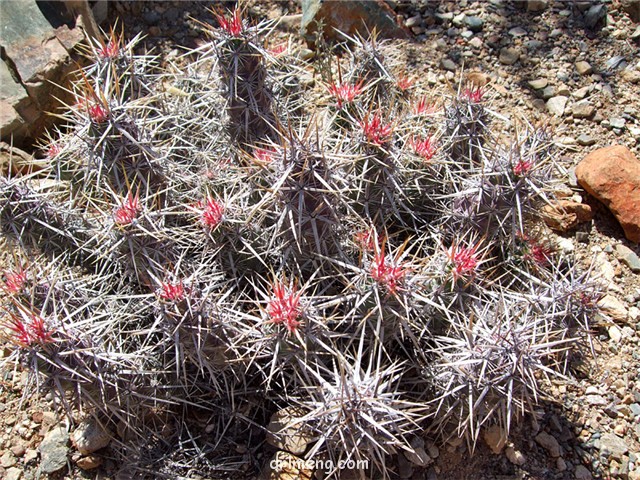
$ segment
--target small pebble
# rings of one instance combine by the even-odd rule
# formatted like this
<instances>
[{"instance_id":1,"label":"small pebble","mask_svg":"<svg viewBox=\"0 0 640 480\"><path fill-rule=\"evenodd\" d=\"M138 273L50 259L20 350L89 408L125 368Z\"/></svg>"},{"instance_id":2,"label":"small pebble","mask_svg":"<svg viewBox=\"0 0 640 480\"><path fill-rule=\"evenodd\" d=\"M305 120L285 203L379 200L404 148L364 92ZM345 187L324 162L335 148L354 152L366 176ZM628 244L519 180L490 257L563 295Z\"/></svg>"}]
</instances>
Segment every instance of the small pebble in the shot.
<instances>
[{"instance_id":1,"label":"small pebble","mask_svg":"<svg viewBox=\"0 0 640 480\"><path fill-rule=\"evenodd\" d=\"M588 62L584 61L579 61L575 63L576 72L577 71L581 76L588 75L592 73L593 73L593 69L591 65Z\"/></svg>"},{"instance_id":2,"label":"small pebble","mask_svg":"<svg viewBox=\"0 0 640 480\"><path fill-rule=\"evenodd\" d=\"M514 48L505 47L500 50L499 59L500 63L507 65L513 65L518 61L520 54L518 50Z\"/></svg>"},{"instance_id":3,"label":"small pebble","mask_svg":"<svg viewBox=\"0 0 640 480\"><path fill-rule=\"evenodd\" d=\"M553 116L561 117L564 113L568 98L564 96L554 96L547 101L547 108L550 114L555 115Z\"/></svg>"},{"instance_id":4,"label":"small pebble","mask_svg":"<svg viewBox=\"0 0 640 480\"><path fill-rule=\"evenodd\" d=\"M578 100L582 100L583 99L589 94L590 88L591 87L587 86L579 89L575 91L571 94L572 97Z\"/></svg>"},{"instance_id":5,"label":"small pebble","mask_svg":"<svg viewBox=\"0 0 640 480\"><path fill-rule=\"evenodd\" d=\"M483 28L484 22L480 17L476 16L468 16L464 18L464 23L467 27L470 30L475 33L480 32Z\"/></svg>"},{"instance_id":6,"label":"small pebble","mask_svg":"<svg viewBox=\"0 0 640 480\"><path fill-rule=\"evenodd\" d=\"M527 31L524 28L520 27L516 27L512 28L508 31L509 35L513 36L514 37L520 37L526 35L527 35Z\"/></svg>"},{"instance_id":7,"label":"small pebble","mask_svg":"<svg viewBox=\"0 0 640 480\"><path fill-rule=\"evenodd\" d=\"M576 232L576 240L580 243L585 243L583 244L589 243L589 233L587 232L583 232L580 231Z\"/></svg>"},{"instance_id":8,"label":"small pebble","mask_svg":"<svg viewBox=\"0 0 640 480\"><path fill-rule=\"evenodd\" d=\"M618 117L613 117L609 119L609 124L612 129L622 129L625 127L626 121L624 118Z\"/></svg>"},{"instance_id":9,"label":"small pebble","mask_svg":"<svg viewBox=\"0 0 640 480\"><path fill-rule=\"evenodd\" d=\"M596 139L590 135L585 133L582 134L577 137L577 143L582 146L591 146L595 144L596 143ZM575 112L574 115L575 117Z\"/></svg>"},{"instance_id":10,"label":"small pebble","mask_svg":"<svg viewBox=\"0 0 640 480\"><path fill-rule=\"evenodd\" d=\"M533 89L534 90L540 90L545 88L548 84L548 80L544 78L539 78L541 79L532 80L528 82L529 87Z\"/></svg>"},{"instance_id":11,"label":"small pebble","mask_svg":"<svg viewBox=\"0 0 640 480\"><path fill-rule=\"evenodd\" d=\"M455 71L457 67L455 63L451 59L445 58L441 60L441 64L442 68L448 71L454 72Z\"/></svg>"}]
</instances>

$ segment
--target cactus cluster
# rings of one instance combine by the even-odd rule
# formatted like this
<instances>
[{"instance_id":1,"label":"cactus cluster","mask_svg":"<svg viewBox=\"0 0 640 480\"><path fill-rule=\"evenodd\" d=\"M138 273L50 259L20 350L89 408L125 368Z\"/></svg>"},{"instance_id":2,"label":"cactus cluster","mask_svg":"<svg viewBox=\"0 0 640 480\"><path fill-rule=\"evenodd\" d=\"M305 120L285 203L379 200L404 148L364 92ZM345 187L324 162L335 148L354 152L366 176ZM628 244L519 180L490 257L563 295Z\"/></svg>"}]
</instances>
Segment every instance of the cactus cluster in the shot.
<instances>
[{"instance_id":1,"label":"cactus cluster","mask_svg":"<svg viewBox=\"0 0 640 480\"><path fill-rule=\"evenodd\" d=\"M305 88L299 78L311 69L287 46L268 47L269 23L251 25L237 10L214 18L215 26L203 27L211 41L171 62L133 53L137 38L127 44L116 34L90 51L91 65L80 71L73 90L78 102L65 110L66 126L51 134L47 151L50 167L27 176L0 178L0 220L3 234L17 247L13 266L3 273L5 335L16 346L10 359L23 362L40 388L51 388L71 419L89 412L111 427L129 467L178 475L196 471L228 478L231 472L252 474L269 467L264 429L273 413L293 405L300 413L293 425L309 434L308 459L360 460L359 475L392 478L397 472L397 456L412 453L418 436L442 439L461 435L472 449L482 429L497 424L508 434L511 424L536 405L544 378L570 374L572 358L584 348L599 292L590 277L536 234L538 207L554 197L552 138L548 130L525 126L506 139L501 117L491 114L487 90L466 84L448 93L434 92L411 80L393 58L393 46L371 39L348 38L342 56L322 59L332 70Z\"/></svg>"}]
</instances>

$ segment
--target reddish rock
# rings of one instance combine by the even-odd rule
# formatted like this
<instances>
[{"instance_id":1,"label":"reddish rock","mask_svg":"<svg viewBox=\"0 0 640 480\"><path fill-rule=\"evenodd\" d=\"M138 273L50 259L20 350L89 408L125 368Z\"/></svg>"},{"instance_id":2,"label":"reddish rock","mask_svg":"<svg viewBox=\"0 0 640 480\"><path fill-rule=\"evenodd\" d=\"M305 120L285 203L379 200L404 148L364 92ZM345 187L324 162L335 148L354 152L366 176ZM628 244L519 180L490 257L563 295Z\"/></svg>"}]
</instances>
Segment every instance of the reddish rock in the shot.
<instances>
[{"instance_id":1,"label":"reddish rock","mask_svg":"<svg viewBox=\"0 0 640 480\"><path fill-rule=\"evenodd\" d=\"M542 210L542 218L549 227L556 231L566 232L574 228L580 223L590 221L593 217L592 208L588 205L564 199L558 201L554 204L545 206Z\"/></svg>"},{"instance_id":2,"label":"reddish rock","mask_svg":"<svg viewBox=\"0 0 640 480\"><path fill-rule=\"evenodd\" d=\"M576 174L578 181L583 188L606 206L612 212L623 228L627 239L640 244L640 162L629 149L620 145L615 145L596 150L585 157L576 168Z\"/></svg>"}]
</instances>

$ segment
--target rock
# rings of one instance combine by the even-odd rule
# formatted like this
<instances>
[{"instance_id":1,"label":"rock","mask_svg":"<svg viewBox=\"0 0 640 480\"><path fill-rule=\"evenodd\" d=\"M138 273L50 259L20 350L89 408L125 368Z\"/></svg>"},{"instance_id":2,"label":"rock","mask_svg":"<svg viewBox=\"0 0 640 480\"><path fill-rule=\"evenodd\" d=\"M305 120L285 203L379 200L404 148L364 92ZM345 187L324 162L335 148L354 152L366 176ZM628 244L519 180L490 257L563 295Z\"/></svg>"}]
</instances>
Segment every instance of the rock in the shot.
<instances>
[{"instance_id":1,"label":"rock","mask_svg":"<svg viewBox=\"0 0 640 480\"><path fill-rule=\"evenodd\" d=\"M627 309L623 303L611 294L606 294L603 298L599 300L598 305L602 313L606 314L614 320L621 322L626 322L628 315Z\"/></svg>"},{"instance_id":2,"label":"rock","mask_svg":"<svg viewBox=\"0 0 640 480\"><path fill-rule=\"evenodd\" d=\"M587 100L582 100L576 103L571 107L572 114L574 118L588 118L592 117L595 112L595 107Z\"/></svg>"},{"instance_id":3,"label":"rock","mask_svg":"<svg viewBox=\"0 0 640 480\"><path fill-rule=\"evenodd\" d=\"M587 75L589 75L594 72L592 67L588 62L584 61L579 61L575 63L575 67L578 74L582 76Z\"/></svg>"},{"instance_id":4,"label":"rock","mask_svg":"<svg viewBox=\"0 0 640 480\"><path fill-rule=\"evenodd\" d=\"M402 479L409 479L413 476L414 468L412 463L408 460L404 454L400 454L397 456L398 468L398 476Z\"/></svg>"},{"instance_id":5,"label":"rock","mask_svg":"<svg viewBox=\"0 0 640 480\"><path fill-rule=\"evenodd\" d=\"M61 469L67 465L67 458L69 438L69 434L65 428L61 427L57 427L48 432L43 439L39 447L41 457L40 466L41 473L52 473Z\"/></svg>"},{"instance_id":6,"label":"rock","mask_svg":"<svg viewBox=\"0 0 640 480\"><path fill-rule=\"evenodd\" d=\"M436 445L436 444L431 441L430 440L427 444L427 452L429 456L433 459L434 459L438 458L440 454L439 449Z\"/></svg>"},{"instance_id":7,"label":"rock","mask_svg":"<svg viewBox=\"0 0 640 480\"><path fill-rule=\"evenodd\" d=\"M529 50L533 51L538 49L542 47L544 44L543 42L536 40L529 40L525 42L525 47Z\"/></svg>"},{"instance_id":8,"label":"rock","mask_svg":"<svg viewBox=\"0 0 640 480\"><path fill-rule=\"evenodd\" d=\"M611 457L617 460L621 460L623 456L630 450L627 445L623 439L612 433L606 433L601 436L600 441L600 454L606 457Z\"/></svg>"},{"instance_id":9,"label":"rock","mask_svg":"<svg viewBox=\"0 0 640 480\"><path fill-rule=\"evenodd\" d=\"M4 479L7 480L20 480L22 477L23 469L21 468L11 467L4 472Z\"/></svg>"},{"instance_id":10,"label":"rock","mask_svg":"<svg viewBox=\"0 0 640 480\"><path fill-rule=\"evenodd\" d=\"M537 111L542 112L546 112L546 103L541 99L535 99L532 101L532 105Z\"/></svg>"},{"instance_id":11,"label":"rock","mask_svg":"<svg viewBox=\"0 0 640 480\"><path fill-rule=\"evenodd\" d=\"M265 478L269 480L284 480L288 479L307 480L311 480L313 476L312 462L308 462L287 452L277 451L268 464L268 471Z\"/></svg>"},{"instance_id":12,"label":"rock","mask_svg":"<svg viewBox=\"0 0 640 480\"><path fill-rule=\"evenodd\" d=\"M520 27L513 27L515 28L511 28L508 32L509 35L516 38L521 37L527 35L527 31L524 28Z\"/></svg>"},{"instance_id":13,"label":"rock","mask_svg":"<svg viewBox=\"0 0 640 480\"><path fill-rule=\"evenodd\" d=\"M509 47L505 47L500 50L499 59L500 63L507 65L512 65L516 63L519 59L520 53L518 49Z\"/></svg>"},{"instance_id":14,"label":"rock","mask_svg":"<svg viewBox=\"0 0 640 480\"><path fill-rule=\"evenodd\" d=\"M481 38L477 37L473 37L469 42L469 45L474 48L476 49L480 49L483 45L483 42Z\"/></svg>"},{"instance_id":15,"label":"rock","mask_svg":"<svg viewBox=\"0 0 640 480\"><path fill-rule=\"evenodd\" d=\"M577 139L577 143L582 146L591 146L595 144L596 143L596 139L588 134L584 134L579 135Z\"/></svg>"},{"instance_id":16,"label":"rock","mask_svg":"<svg viewBox=\"0 0 640 480\"><path fill-rule=\"evenodd\" d=\"M577 100L581 100L585 98L589 93L591 89L591 87L589 86L585 86L575 91L570 95Z\"/></svg>"},{"instance_id":17,"label":"rock","mask_svg":"<svg viewBox=\"0 0 640 480\"><path fill-rule=\"evenodd\" d=\"M4 468L8 468L14 466L16 463L16 459L13 454L9 451L5 451L0 458L0 466Z\"/></svg>"},{"instance_id":18,"label":"rock","mask_svg":"<svg viewBox=\"0 0 640 480\"><path fill-rule=\"evenodd\" d=\"M539 90L544 89L548 84L548 80L546 79L543 78L534 80L528 82L529 87L533 89L534 90Z\"/></svg>"},{"instance_id":19,"label":"rock","mask_svg":"<svg viewBox=\"0 0 640 480\"><path fill-rule=\"evenodd\" d=\"M498 425L493 425L485 430L484 428L483 438L488 446L494 454L500 454L507 443L508 438L506 432Z\"/></svg>"},{"instance_id":20,"label":"rock","mask_svg":"<svg viewBox=\"0 0 640 480\"><path fill-rule=\"evenodd\" d=\"M560 117L564 114L565 109L567 102L567 97L563 96L554 96L547 101L546 105L548 110L552 115Z\"/></svg>"},{"instance_id":21,"label":"rock","mask_svg":"<svg viewBox=\"0 0 640 480\"><path fill-rule=\"evenodd\" d=\"M409 17L405 22L405 26L409 28L416 26L419 26L422 22L422 16L420 15L416 15L412 17Z\"/></svg>"},{"instance_id":22,"label":"rock","mask_svg":"<svg viewBox=\"0 0 640 480\"><path fill-rule=\"evenodd\" d=\"M457 15L454 16L452 20L453 25L457 27L462 27L463 23L465 19L466 15L463 11Z\"/></svg>"},{"instance_id":23,"label":"rock","mask_svg":"<svg viewBox=\"0 0 640 480\"><path fill-rule=\"evenodd\" d=\"M449 71L455 71L457 67L455 63L451 59L447 58L443 58L441 61L441 67L446 70Z\"/></svg>"},{"instance_id":24,"label":"rock","mask_svg":"<svg viewBox=\"0 0 640 480\"><path fill-rule=\"evenodd\" d=\"M621 244L617 244L615 248L616 253L621 262L629 267L633 273L640 273L640 257L632 250L626 246Z\"/></svg>"},{"instance_id":25,"label":"rock","mask_svg":"<svg viewBox=\"0 0 640 480\"><path fill-rule=\"evenodd\" d=\"M3 2L0 18L0 42L3 48L3 59L0 63L0 83L2 87L0 95L0 136L9 143L18 146L32 138L39 137L55 123L55 117L45 113L55 111L60 105L56 97L69 105L73 100L73 95L57 85L68 88L72 72L76 67L75 61L81 60L75 51L85 37L80 28L69 30L60 14L67 9L56 10L49 16L52 22L62 26L55 30L34 0L19 2Z\"/></svg>"},{"instance_id":26,"label":"rock","mask_svg":"<svg viewBox=\"0 0 640 480\"><path fill-rule=\"evenodd\" d=\"M33 158L35 157L18 148L10 145L4 142L0 141L0 172L7 174L11 170L11 173L19 175L29 174L41 170L47 166L49 160L45 159L40 160Z\"/></svg>"},{"instance_id":27,"label":"rock","mask_svg":"<svg viewBox=\"0 0 640 480\"><path fill-rule=\"evenodd\" d=\"M626 124L626 120L624 118L618 117L613 117L609 119L609 124L611 128L618 129L622 129L624 128Z\"/></svg>"},{"instance_id":28,"label":"rock","mask_svg":"<svg viewBox=\"0 0 640 480\"><path fill-rule=\"evenodd\" d=\"M76 461L76 465L83 470L87 471L89 470L93 470L101 466L103 462L103 457L96 455L87 455L89 456L84 456L80 458Z\"/></svg>"},{"instance_id":29,"label":"rock","mask_svg":"<svg viewBox=\"0 0 640 480\"><path fill-rule=\"evenodd\" d=\"M621 225L625 233L626 238L640 244L640 162L629 149L621 145L615 145L596 150L585 157L576 168L576 175L581 186L602 203L609 208Z\"/></svg>"},{"instance_id":30,"label":"rock","mask_svg":"<svg viewBox=\"0 0 640 480\"><path fill-rule=\"evenodd\" d=\"M606 253L601 252L596 255L594 262L594 276L606 282L611 290L617 287L615 283L616 271L616 267L609 261Z\"/></svg>"},{"instance_id":31,"label":"rock","mask_svg":"<svg viewBox=\"0 0 640 480\"><path fill-rule=\"evenodd\" d=\"M559 28L554 28L549 35L549 38L557 38L563 35L563 30Z\"/></svg>"},{"instance_id":32,"label":"rock","mask_svg":"<svg viewBox=\"0 0 640 480\"><path fill-rule=\"evenodd\" d=\"M575 138L568 136L563 136L556 140L557 144L563 147L570 147L576 144L577 142Z\"/></svg>"},{"instance_id":33,"label":"rock","mask_svg":"<svg viewBox=\"0 0 640 480\"><path fill-rule=\"evenodd\" d=\"M484 22L480 17L476 16L467 16L464 20L464 24L466 25L468 29L475 33L482 31Z\"/></svg>"},{"instance_id":34,"label":"rock","mask_svg":"<svg viewBox=\"0 0 640 480\"><path fill-rule=\"evenodd\" d=\"M556 87L552 85L548 85L548 86L543 88L541 94L542 98L546 100L547 100L555 96L556 96L557 91Z\"/></svg>"},{"instance_id":35,"label":"rock","mask_svg":"<svg viewBox=\"0 0 640 480\"><path fill-rule=\"evenodd\" d=\"M622 337L625 338L631 339L636 336L635 331L634 329L628 326L626 326L622 328ZM629 314L630 319L631 318L631 314Z\"/></svg>"},{"instance_id":36,"label":"rock","mask_svg":"<svg viewBox=\"0 0 640 480\"><path fill-rule=\"evenodd\" d=\"M567 466L565 461L562 457L558 457L556 461L556 467L558 471L562 472L567 470Z\"/></svg>"},{"instance_id":37,"label":"rock","mask_svg":"<svg viewBox=\"0 0 640 480\"><path fill-rule=\"evenodd\" d=\"M506 449L505 454L508 460L512 463L516 465L521 466L526 462L525 456L519 451L510 446Z\"/></svg>"},{"instance_id":38,"label":"rock","mask_svg":"<svg viewBox=\"0 0 640 480\"><path fill-rule=\"evenodd\" d=\"M590 206L585 204L580 203L565 199L560 199L554 204L543 207L541 213L543 220L548 226L554 230L562 232L566 232L574 228L580 223L590 221L593 217L593 213Z\"/></svg>"},{"instance_id":39,"label":"rock","mask_svg":"<svg viewBox=\"0 0 640 480\"><path fill-rule=\"evenodd\" d=\"M621 55L617 55L608 59L605 63L606 68L609 70L625 69L627 67L628 63L625 56Z\"/></svg>"},{"instance_id":40,"label":"rock","mask_svg":"<svg viewBox=\"0 0 640 480\"><path fill-rule=\"evenodd\" d=\"M622 338L622 333L620 329L615 325L613 325L607 328L609 337L612 341L619 344Z\"/></svg>"},{"instance_id":41,"label":"rock","mask_svg":"<svg viewBox=\"0 0 640 480\"><path fill-rule=\"evenodd\" d=\"M301 33L310 46L316 45L314 39L316 32L317 25L322 23L323 29L322 33L326 40L336 41L344 41L344 37L336 32L340 31L350 36L360 35L367 39L369 32L375 29L380 38L399 38L406 39L410 38L410 34L396 23L393 10L383 1L374 1L354 0L347 2L326 2L319 0L302 0L302 10Z\"/></svg>"},{"instance_id":42,"label":"rock","mask_svg":"<svg viewBox=\"0 0 640 480\"><path fill-rule=\"evenodd\" d=\"M15 80L9 68L4 60L0 60L0 83L1 87L0 92L0 132L0 138L9 138L10 135L19 136L22 131L21 136L25 136L25 132L28 126L26 122L34 109L36 109L23 86L19 82Z\"/></svg>"},{"instance_id":43,"label":"rock","mask_svg":"<svg viewBox=\"0 0 640 480\"><path fill-rule=\"evenodd\" d=\"M575 250L575 246L573 242L570 238L566 238L560 237L555 242L558 249L564 253L570 253L574 251Z\"/></svg>"},{"instance_id":44,"label":"rock","mask_svg":"<svg viewBox=\"0 0 640 480\"><path fill-rule=\"evenodd\" d=\"M543 11L547 8L548 4L548 0L527 0L526 3L526 8L527 12L531 12L536 13Z\"/></svg>"},{"instance_id":45,"label":"rock","mask_svg":"<svg viewBox=\"0 0 640 480\"><path fill-rule=\"evenodd\" d=\"M23 461L24 464L27 465L38 458L38 451L34 449L27 449L24 456Z\"/></svg>"},{"instance_id":46,"label":"rock","mask_svg":"<svg viewBox=\"0 0 640 480\"><path fill-rule=\"evenodd\" d=\"M25 454L26 450L26 448L23 443L19 443L13 445L10 450L17 457L21 457Z\"/></svg>"},{"instance_id":47,"label":"rock","mask_svg":"<svg viewBox=\"0 0 640 480\"><path fill-rule=\"evenodd\" d=\"M608 403L606 399L601 395L586 395L586 400L589 405L598 406L604 406Z\"/></svg>"},{"instance_id":48,"label":"rock","mask_svg":"<svg viewBox=\"0 0 640 480\"><path fill-rule=\"evenodd\" d=\"M434 462L433 461L432 458L426 453L425 448L424 440L419 437L415 437L411 442L411 447L413 448L413 452L408 451L404 451L404 455L411 463L420 467L425 467Z\"/></svg>"},{"instance_id":49,"label":"rock","mask_svg":"<svg viewBox=\"0 0 640 480\"><path fill-rule=\"evenodd\" d=\"M601 4L595 4L590 7L584 15L584 22L586 27L590 29L594 29L601 28L606 22L607 10L605 5Z\"/></svg>"},{"instance_id":50,"label":"rock","mask_svg":"<svg viewBox=\"0 0 640 480\"><path fill-rule=\"evenodd\" d=\"M590 472L586 467L582 465L578 465L575 469L574 474L574 478L577 480L592 480L592 476Z\"/></svg>"},{"instance_id":51,"label":"rock","mask_svg":"<svg viewBox=\"0 0 640 480\"><path fill-rule=\"evenodd\" d=\"M436 12L435 15L436 20L440 23L445 23L450 22L452 21L454 16L453 12L446 12L442 13L440 12Z\"/></svg>"},{"instance_id":52,"label":"rock","mask_svg":"<svg viewBox=\"0 0 640 480\"><path fill-rule=\"evenodd\" d=\"M312 438L311 432L305 429L302 422L296 421L305 414L295 407L290 407L278 411L273 414L267 427L267 443L277 448L291 453L295 455L300 455L304 453Z\"/></svg>"},{"instance_id":53,"label":"rock","mask_svg":"<svg viewBox=\"0 0 640 480\"><path fill-rule=\"evenodd\" d=\"M620 4L623 11L628 14L631 20L637 23L640 22L640 1L636 0L621 0Z\"/></svg>"},{"instance_id":54,"label":"rock","mask_svg":"<svg viewBox=\"0 0 640 480\"><path fill-rule=\"evenodd\" d=\"M590 395L599 394L600 392L599 388L597 386L593 385L589 385L585 390L585 395Z\"/></svg>"},{"instance_id":55,"label":"rock","mask_svg":"<svg viewBox=\"0 0 640 480\"><path fill-rule=\"evenodd\" d=\"M92 453L105 447L110 443L111 436L95 418L89 417L77 426L71 435L71 441L73 445L81 454L86 455Z\"/></svg>"},{"instance_id":56,"label":"rock","mask_svg":"<svg viewBox=\"0 0 640 480\"><path fill-rule=\"evenodd\" d=\"M621 424L617 424L614 428L614 433L619 436L622 437L625 435L626 431L626 426Z\"/></svg>"},{"instance_id":57,"label":"rock","mask_svg":"<svg viewBox=\"0 0 640 480\"><path fill-rule=\"evenodd\" d=\"M552 457L556 458L561 456L561 448L557 440L551 435L543 431L538 434L535 438L535 441L549 453Z\"/></svg>"}]
</instances>

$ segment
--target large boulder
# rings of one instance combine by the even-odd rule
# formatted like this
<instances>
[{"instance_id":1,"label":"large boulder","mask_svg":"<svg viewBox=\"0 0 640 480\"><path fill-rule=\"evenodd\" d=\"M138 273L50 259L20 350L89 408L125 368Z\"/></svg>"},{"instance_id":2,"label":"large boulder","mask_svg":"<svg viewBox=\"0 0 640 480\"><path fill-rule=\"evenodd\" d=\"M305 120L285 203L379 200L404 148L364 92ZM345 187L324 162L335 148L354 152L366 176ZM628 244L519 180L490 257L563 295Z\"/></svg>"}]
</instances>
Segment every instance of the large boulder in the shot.
<instances>
[{"instance_id":1,"label":"large boulder","mask_svg":"<svg viewBox=\"0 0 640 480\"><path fill-rule=\"evenodd\" d=\"M380 38L409 38L410 34L396 22L393 11L384 1L376 0L327 1L319 0L302 0L302 10L301 33L310 46L314 46L319 26L322 26L322 36L329 41L342 41L347 40L338 31L350 36L359 35L367 39L374 29Z\"/></svg>"},{"instance_id":2,"label":"large boulder","mask_svg":"<svg viewBox=\"0 0 640 480\"><path fill-rule=\"evenodd\" d=\"M64 18L44 14L48 11L44 6L46 2L38 3L33 0L3 2L0 18L0 44L5 52L0 65L0 139L17 146L28 146L32 139L40 137L46 129L50 127L55 119L47 113L59 110L62 104L55 98L65 101L71 101L69 94L58 86L68 87L69 74L77 68L77 61L81 59L76 50L85 37L82 30L74 27L74 22L65 23Z\"/></svg>"},{"instance_id":3,"label":"large boulder","mask_svg":"<svg viewBox=\"0 0 640 480\"><path fill-rule=\"evenodd\" d=\"M621 225L627 238L633 242L640 243L640 162L629 149L621 145L615 145L596 150L585 157L578 165L575 172L579 183L585 190L609 208Z\"/></svg>"}]
</instances>

